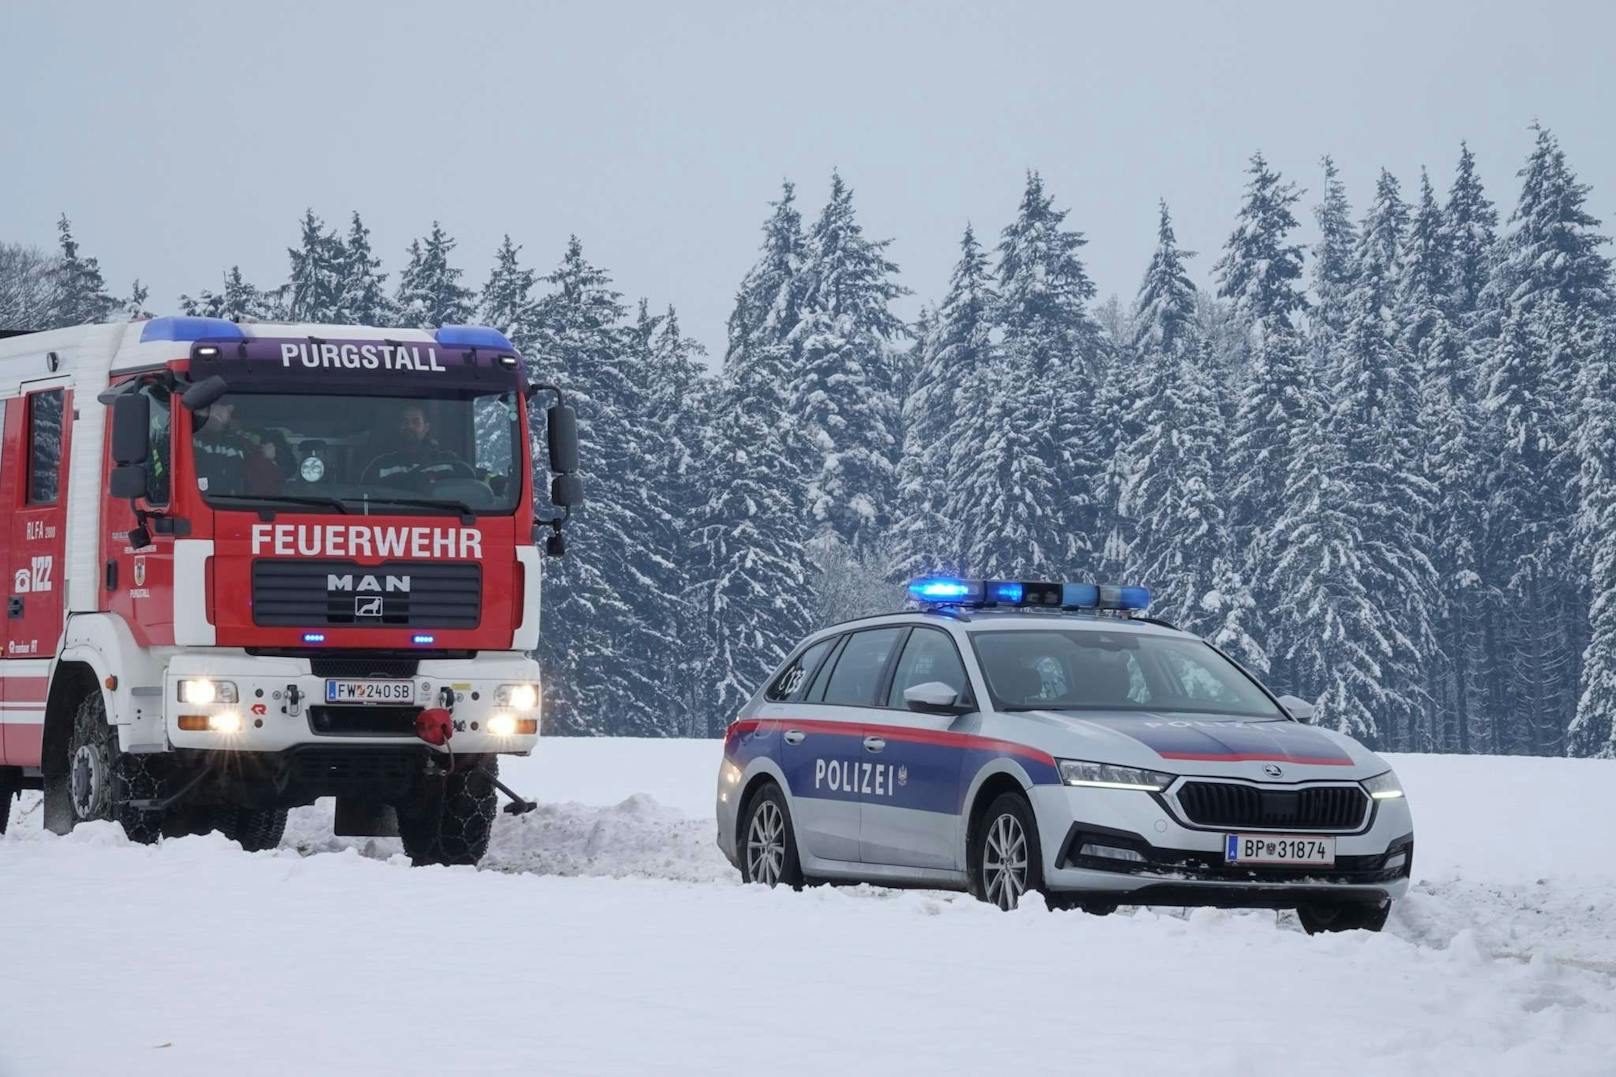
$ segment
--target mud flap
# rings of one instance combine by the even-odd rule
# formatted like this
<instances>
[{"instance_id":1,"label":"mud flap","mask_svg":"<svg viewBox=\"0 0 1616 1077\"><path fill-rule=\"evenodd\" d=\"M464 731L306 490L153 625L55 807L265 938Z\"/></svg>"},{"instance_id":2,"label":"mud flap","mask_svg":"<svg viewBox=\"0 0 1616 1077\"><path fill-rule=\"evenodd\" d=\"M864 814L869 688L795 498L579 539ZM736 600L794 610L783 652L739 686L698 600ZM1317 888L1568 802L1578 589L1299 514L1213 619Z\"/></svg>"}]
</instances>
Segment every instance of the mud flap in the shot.
<instances>
[{"instance_id":1,"label":"mud flap","mask_svg":"<svg viewBox=\"0 0 1616 1077\"><path fill-rule=\"evenodd\" d=\"M397 813L392 805L376 801L337 797L336 804L334 830L335 835L346 837L399 837Z\"/></svg>"}]
</instances>

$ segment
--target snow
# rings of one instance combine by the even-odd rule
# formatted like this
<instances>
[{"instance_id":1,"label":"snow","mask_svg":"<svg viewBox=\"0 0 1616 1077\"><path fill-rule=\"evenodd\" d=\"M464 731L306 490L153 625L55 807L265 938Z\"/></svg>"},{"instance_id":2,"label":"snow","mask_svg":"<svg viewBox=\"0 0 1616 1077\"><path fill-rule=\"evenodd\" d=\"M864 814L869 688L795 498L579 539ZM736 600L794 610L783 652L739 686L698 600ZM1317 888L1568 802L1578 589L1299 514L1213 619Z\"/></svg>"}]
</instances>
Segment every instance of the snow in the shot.
<instances>
[{"instance_id":1,"label":"snow","mask_svg":"<svg viewBox=\"0 0 1616 1077\"><path fill-rule=\"evenodd\" d=\"M0 1002L0 1074L70 1073L567 1073L705 1072L753 1065L780 1072L978 1070L1007 1063L1064 1070L1146 1067L1155 1072L1610 1074L1616 1066L1616 847L1602 823L1616 817L1616 762L1498 757L1394 756L1419 827L1415 885L1383 935L1304 936L1290 914L1138 909L1104 918L1027 908L1006 916L958 894L857 887L790 893L741 887L713 844L712 800L719 749L717 741L550 740L529 760L506 761L505 777L543 800L539 812L501 819L485 869L410 869L393 841L331 838L329 803L296 812L283 849L249 856L216 835L134 847L111 825L86 826L65 839L41 834L36 796L19 805L0 847L0 946L11 987Z\"/></svg>"}]
</instances>

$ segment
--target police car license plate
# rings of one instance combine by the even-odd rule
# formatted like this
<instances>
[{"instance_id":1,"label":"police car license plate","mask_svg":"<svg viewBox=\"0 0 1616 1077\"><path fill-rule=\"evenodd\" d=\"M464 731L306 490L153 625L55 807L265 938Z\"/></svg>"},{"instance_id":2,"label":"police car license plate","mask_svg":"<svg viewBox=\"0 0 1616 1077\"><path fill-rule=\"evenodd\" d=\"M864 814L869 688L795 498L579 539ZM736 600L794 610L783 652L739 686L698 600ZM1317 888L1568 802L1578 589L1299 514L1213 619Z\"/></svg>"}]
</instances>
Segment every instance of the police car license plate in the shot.
<instances>
[{"instance_id":1,"label":"police car license plate","mask_svg":"<svg viewBox=\"0 0 1616 1077\"><path fill-rule=\"evenodd\" d=\"M326 680L325 685L325 698L327 703L412 703L415 696L415 683L411 680L383 680L379 679L345 680Z\"/></svg>"},{"instance_id":2,"label":"police car license plate","mask_svg":"<svg viewBox=\"0 0 1616 1077\"><path fill-rule=\"evenodd\" d=\"M1294 865L1301 866L1333 866L1336 858L1335 837L1326 836L1274 835L1270 834L1254 835L1228 834L1226 838L1226 862L1230 864Z\"/></svg>"}]
</instances>

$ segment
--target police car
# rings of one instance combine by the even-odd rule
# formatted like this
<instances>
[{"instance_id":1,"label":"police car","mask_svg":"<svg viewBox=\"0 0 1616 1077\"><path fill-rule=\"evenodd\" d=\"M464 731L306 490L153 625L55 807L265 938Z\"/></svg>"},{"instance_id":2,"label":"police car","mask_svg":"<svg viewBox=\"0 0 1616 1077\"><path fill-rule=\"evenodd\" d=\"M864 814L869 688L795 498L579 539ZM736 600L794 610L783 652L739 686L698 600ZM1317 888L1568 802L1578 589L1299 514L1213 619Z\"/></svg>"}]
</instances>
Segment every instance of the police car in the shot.
<instances>
[{"instance_id":1,"label":"police car","mask_svg":"<svg viewBox=\"0 0 1616 1077\"><path fill-rule=\"evenodd\" d=\"M1034 889L1052 905L1106 913L1123 904L1296 908L1308 932L1380 928L1410 877L1414 842L1411 815L1397 777L1386 762L1345 735L1306 724L1312 708L1293 696L1277 697L1235 662L1199 638L1144 616L1146 589L1083 584L926 578L908 585L919 609L836 625L807 637L727 729L717 795L718 843L745 880L771 886L825 880L962 888L1007 910Z\"/></svg>"}]
</instances>

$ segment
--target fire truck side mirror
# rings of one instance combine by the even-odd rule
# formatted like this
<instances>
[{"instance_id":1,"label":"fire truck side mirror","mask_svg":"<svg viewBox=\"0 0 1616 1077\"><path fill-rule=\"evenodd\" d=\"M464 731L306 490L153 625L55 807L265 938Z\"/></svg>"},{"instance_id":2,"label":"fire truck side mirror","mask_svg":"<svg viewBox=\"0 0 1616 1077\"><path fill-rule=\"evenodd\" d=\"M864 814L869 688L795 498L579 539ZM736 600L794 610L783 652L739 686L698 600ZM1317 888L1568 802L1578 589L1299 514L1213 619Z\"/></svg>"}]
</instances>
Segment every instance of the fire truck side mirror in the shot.
<instances>
[{"instance_id":1,"label":"fire truck side mirror","mask_svg":"<svg viewBox=\"0 0 1616 1077\"><path fill-rule=\"evenodd\" d=\"M121 464L112 469L109 479L110 494L116 499L134 499L146 497L149 493L146 469L143 464Z\"/></svg>"},{"instance_id":2,"label":"fire truck side mirror","mask_svg":"<svg viewBox=\"0 0 1616 1077\"><path fill-rule=\"evenodd\" d=\"M111 450L114 463L118 465L142 465L147 459L150 418L150 398L142 392L127 392L117 397L113 405Z\"/></svg>"},{"instance_id":3,"label":"fire truck side mirror","mask_svg":"<svg viewBox=\"0 0 1616 1077\"><path fill-rule=\"evenodd\" d=\"M182 402L188 410L196 411L214 403L228 391L228 385L222 377L214 375L192 385L187 389L182 398Z\"/></svg>"},{"instance_id":4,"label":"fire truck side mirror","mask_svg":"<svg viewBox=\"0 0 1616 1077\"><path fill-rule=\"evenodd\" d=\"M546 418L549 462L551 471L558 474L572 474L578 470L578 443L576 413L571 406L556 403L547 409ZM578 497L581 503L581 485ZM556 504L564 504L558 500Z\"/></svg>"},{"instance_id":5,"label":"fire truck side mirror","mask_svg":"<svg viewBox=\"0 0 1616 1077\"><path fill-rule=\"evenodd\" d=\"M581 477L574 474L558 474L552 479L550 497L552 503L558 507L569 509L580 507L584 501L583 483Z\"/></svg>"}]
</instances>

